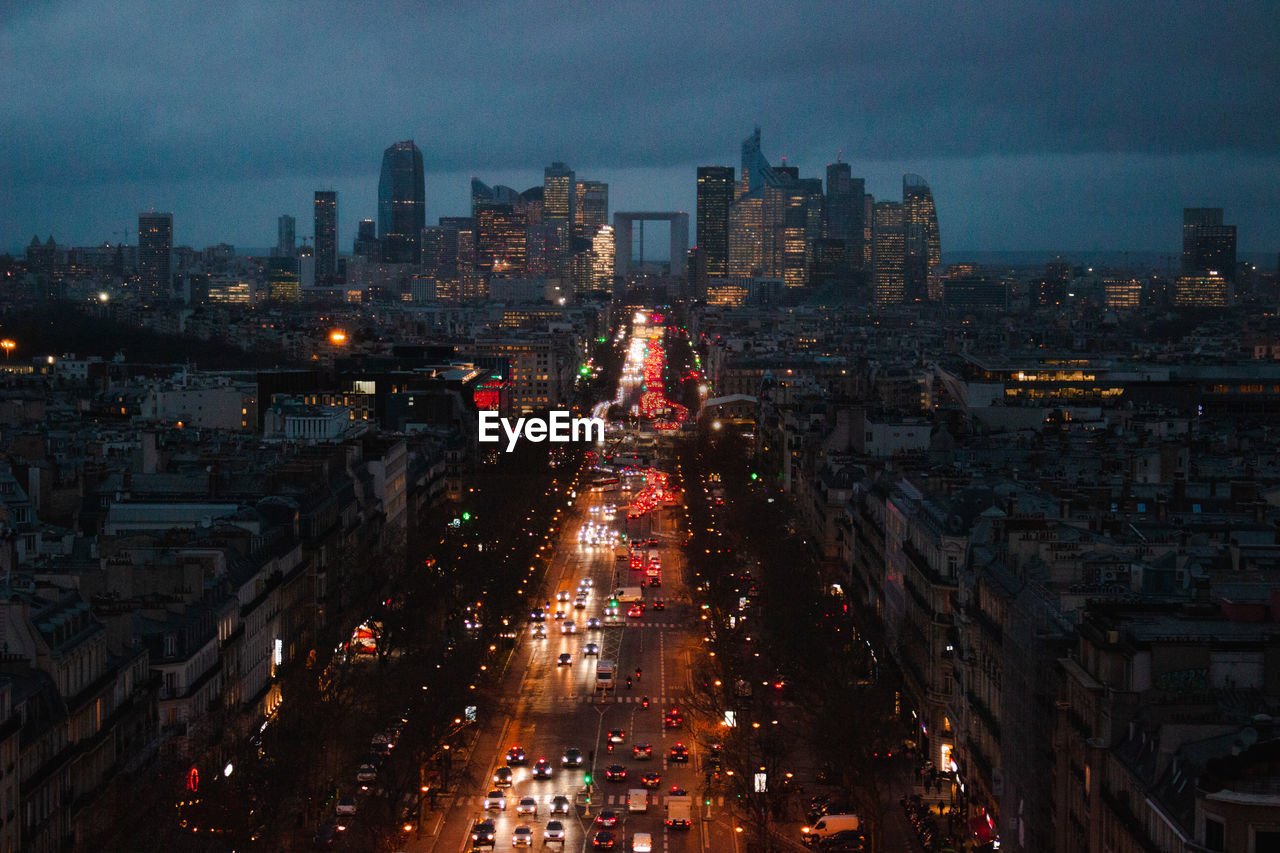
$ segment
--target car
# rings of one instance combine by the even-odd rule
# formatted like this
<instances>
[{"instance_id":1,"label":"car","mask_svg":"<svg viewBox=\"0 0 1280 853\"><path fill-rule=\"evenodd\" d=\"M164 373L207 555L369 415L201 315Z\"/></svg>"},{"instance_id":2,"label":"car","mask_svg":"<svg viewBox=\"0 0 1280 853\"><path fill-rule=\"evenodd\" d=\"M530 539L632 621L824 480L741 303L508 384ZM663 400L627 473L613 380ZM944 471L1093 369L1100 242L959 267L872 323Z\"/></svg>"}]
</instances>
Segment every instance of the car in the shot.
<instances>
[{"instance_id":1,"label":"car","mask_svg":"<svg viewBox=\"0 0 1280 853\"><path fill-rule=\"evenodd\" d=\"M584 648L583 654L586 656L599 656L599 646L595 643L587 643Z\"/></svg>"},{"instance_id":2,"label":"car","mask_svg":"<svg viewBox=\"0 0 1280 853\"><path fill-rule=\"evenodd\" d=\"M484 846L493 847L495 842L496 832L495 823L490 817L474 822L471 833L471 840L473 847L479 847Z\"/></svg>"},{"instance_id":3,"label":"car","mask_svg":"<svg viewBox=\"0 0 1280 853\"><path fill-rule=\"evenodd\" d=\"M578 598L574 605L575 609L581 610L586 608L586 598Z\"/></svg>"},{"instance_id":4,"label":"car","mask_svg":"<svg viewBox=\"0 0 1280 853\"><path fill-rule=\"evenodd\" d=\"M647 743L642 744L637 744L633 746L633 757L638 760L648 759L652 757L652 745Z\"/></svg>"},{"instance_id":5,"label":"car","mask_svg":"<svg viewBox=\"0 0 1280 853\"><path fill-rule=\"evenodd\" d=\"M537 800L533 797L526 796L521 798L518 803L516 811L518 815L523 815L527 814L535 817L537 813Z\"/></svg>"},{"instance_id":6,"label":"car","mask_svg":"<svg viewBox=\"0 0 1280 853\"><path fill-rule=\"evenodd\" d=\"M677 762L688 762L689 758L689 749L680 742L677 742L670 750L669 757L670 761Z\"/></svg>"},{"instance_id":7,"label":"car","mask_svg":"<svg viewBox=\"0 0 1280 853\"><path fill-rule=\"evenodd\" d=\"M675 707L664 714L664 728L678 728L682 725L683 719L682 715Z\"/></svg>"},{"instance_id":8,"label":"car","mask_svg":"<svg viewBox=\"0 0 1280 853\"><path fill-rule=\"evenodd\" d=\"M340 798L336 805L335 811L337 815L355 815L357 808L354 796L350 795L345 795Z\"/></svg>"},{"instance_id":9,"label":"car","mask_svg":"<svg viewBox=\"0 0 1280 853\"><path fill-rule=\"evenodd\" d=\"M603 623L600 618L592 617L587 620L586 627L593 630L603 628Z\"/></svg>"},{"instance_id":10,"label":"car","mask_svg":"<svg viewBox=\"0 0 1280 853\"><path fill-rule=\"evenodd\" d=\"M604 613L606 619L617 618L619 611L619 607L616 605L609 604L611 605L606 605Z\"/></svg>"},{"instance_id":11,"label":"car","mask_svg":"<svg viewBox=\"0 0 1280 853\"><path fill-rule=\"evenodd\" d=\"M654 611L665 611L665 602L660 598L652 601L651 606Z\"/></svg>"},{"instance_id":12,"label":"car","mask_svg":"<svg viewBox=\"0 0 1280 853\"><path fill-rule=\"evenodd\" d=\"M661 587L661 575L651 575L649 578L649 587Z\"/></svg>"},{"instance_id":13,"label":"car","mask_svg":"<svg viewBox=\"0 0 1280 853\"><path fill-rule=\"evenodd\" d=\"M619 764L612 764L607 767L606 772L606 781L625 781L627 773L625 767Z\"/></svg>"},{"instance_id":14,"label":"car","mask_svg":"<svg viewBox=\"0 0 1280 853\"><path fill-rule=\"evenodd\" d=\"M820 840L818 844L818 849L827 853L862 853L866 848L866 837L856 830L842 830Z\"/></svg>"},{"instance_id":15,"label":"car","mask_svg":"<svg viewBox=\"0 0 1280 853\"><path fill-rule=\"evenodd\" d=\"M633 834L632 838L631 847L632 853L652 853L652 838L650 833L638 832Z\"/></svg>"},{"instance_id":16,"label":"car","mask_svg":"<svg viewBox=\"0 0 1280 853\"><path fill-rule=\"evenodd\" d=\"M575 634L577 630L575 622L570 620L562 623L561 628L561 634Z\"/></svg>"},{"instance_id":17,"label":"car","mask_svg":"<svg viewBox=\"0 0 1280 853\"><path fill-rule=\"evenodd\" d=\"M508 765L521 765L527 762L526 754L524 748L518 745L514 745L506 752L505 760Z\"/></svg>"},{"instance_id":18,"label":"car","mask_svg":"<svg viewBox=\"0 0 1280 853\"><path fill-rule=\"evenodd\" d=\"M561 666L570 665L572 662L571 655L568 653L562 653L558 656L557 665Z\"/></svg>"},{"instance_id":19,"label":"car","mask_svg":"<svg viewBox=\"0 0 1280 853\"><path fill-rule=\"evenodd\" d=\"M625 740L625 731L621 729L613 729L608 732L608 742L615 744L623 743Z\"/></svg>"},{"instance_id":20,"label":"car","mask_svg":"<svg viewBox=\"0 0 1280 853\"><path fill-rule=\"evenodd\" d=\"M634 604L627 609L627 616L630 618L639 618L643 616L643 608L639 605Z\"/></svg>"},{"instance_id":21,"label":"car","mask_svg":"<svg viewBox=\"0 0 1280 853\"><path fill-rule=\"evenodd\" d=\"M545 613L541 607L533 609L530 616L531 621L537 622L541 622L545 620Z\"/></svg>"},{"instance_id":22,"label":"car","mask_svg":"<svg viewBox=\"0 0 1280 853\"><path fill-rule=\"evenodd\" d=\"M556 610L554 614L554 619L557 621L561 621L565 619L567 614L565 610Z\"/></svg>"},{"instance_id":23,"label":"car","mask_svg":"<svg viewBox=\"0 0 1280 853\"><path fill-rule=\"evenodd\" d=\"M513 832L512 843L512 847L533 847L533 831L531 827L527 825L516 826Z\"/></svg>"},{"instance_id":24,"label":"car","mask_svg":"<svg viewBox=\"0 0 1280 853\"><path fill-rule=\"evenodd\" d=\"M532 774L534 778L550 778L553 771L553 767L545 757L538 759L532 770Z\"/></svg>"},{"instance_id":25,"label":"car","mask_svg":"<svg viewBox=\"0 0 1280 853\"><path fill-rule=\"evenodd\" d=\"M565 830L562 822L557 820L552 820L547 822L543 832L544 843L559 843L563 845L565 841Z\"/></svg>"},{"instance_id":26,"label":"car","mask_svg":"<svg viewBox=\"0 0 1280 853\"><path fill-rule=\"evenodd\" d=\"M483 801L483 809L487 811L490 810L498 810L505 811L506 805L506 798L502 791L496 789L488 792Z\"/></svg>"},{"instance_id":27,"label":"car","mask_svg":"<svg viewBox=\"0 0 1280 853\"><path fill-rule=\"evenodd\" d=\"M365 763L360 765L357 774L357 781L361 783L368 783L376 781L377 775L377 769L372 763Z\"/></svg>"},{"instance_id":28,"label":"car","mask_svg":"<svg viewBox=\"0 0 1280 853\"><path fill-rule=\"evenodd\" d=\"M547 637L546 627L541 624L536 624L532 630L532 635L534 639L546 639Z\"/></svg>"},{"instance_id":29,"label":"car","mask_svg":"<svg viewBox=\"0 0 1280 853\"><path fill-rule=\"evenodd\" d=\"M576 747L569 747L564 753L561 760L562 766L569 767L581 767L583 764L583 757L580 749Z\"/></svg>"},{"instance_id":30,"label":"car","mask_svg":"<svg viewBox=\"0 0 1280 853\"><path fill-rule=\"evenodd\" d=\"M512 785L513 775L511 767L503 766L496 769L493 775L493 784L497 787L509 787Z\"/></svg>"},{"instance_id":31,"label":"car","mask_svg":"<svg viewBox=\"0 0 1280 853\"><path fill-rule=\"evenodd\" d=\"M596 832L592 842L593 849L613 849L615 845L615 836L613 832L608 830L601 830Z\"/></svg>"},{"instance_id":32,"label":"car","mask_svg":"<svg viewBox=\"0 0 1280 853\"><path fill-rule=\"evenodd\" d=\"M550 810L550 814L569 814L571 804L569 798L563 795L555 795L551 801Z\"/></svg>"},{"instance_id":33,"label":"car","mask_svg":"<svg viewBox=\"0 0 1280 853\"><path fill-rule=\"evenodd\" d=\"M641 775L641 782L644 787L653 790L657 790L661 783L661 778L659 773L655 772L649 772Z\"/></svg>"},{"instance_id":34,"label":"car","mask_svg":"<svg viewBox=\"0 0 1280 853\"><path fill-rule=\"evenodd\" d=\"M614 827L617 823L617 813L612 809L603 809L598 814L595 821L596 824L603 827Z\"/></svg>"},{"instance_id":35,"label":"car","mask_svg":"<svg viewBox=\"0 0 1280 853\"><path fill-rule=\"evenodd\" d=\"M557 592L557 601L568 601L570 597L570 594L568 590L561 590Z\"/></svg>"},{"instance_id":36,"label":"car","mask_svg":"<svg viewBox=\"0 0 1280 853\"><path fill-rule=\"evenodd\" d=\"M581 587L590 588L594 586L594 580L589 577L580 580L579 585L581 589Z\"/></svg>"}]
</instances>

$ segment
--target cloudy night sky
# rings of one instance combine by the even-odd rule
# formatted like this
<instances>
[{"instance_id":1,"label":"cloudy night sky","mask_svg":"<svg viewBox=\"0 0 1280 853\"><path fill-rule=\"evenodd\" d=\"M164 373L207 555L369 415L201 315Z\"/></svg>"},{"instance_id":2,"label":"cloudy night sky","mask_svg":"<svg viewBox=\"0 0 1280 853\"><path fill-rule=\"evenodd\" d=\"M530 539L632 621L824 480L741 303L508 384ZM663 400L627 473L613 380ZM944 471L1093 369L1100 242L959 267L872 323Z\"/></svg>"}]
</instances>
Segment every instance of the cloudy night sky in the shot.
<instances>
[{"instance_id":1,"label":"cloudy night sky","mask_svg":"<svg viewBox=\"0 0 1280 853\"><path fill-rule=\"evenodd\" d=\"M137 212L152 208L174 212L174 243L199 247L225 241L244 249L274 245L278 214L297 216L299 237L312 234L311 193L320 187L339 191L339 250L349 252L358 219L376 217L376 190L383 148L411 137L424 152L428 218L469 214L469 177L522 189L541 183L543 166L563 159L583 178L609 182L611 210L693 210L697 165L738 165L740 141L759 124L766 156L820 178L839 150L877 198L900 199L902 172L918 172L931 183L945 250L1178 250L1183 206L1218 206L1239 227L1240 252L1280 252L1280 13L1272 3L586 3L167 3L54 0L0 5L0 196L0 250L20 251L34 234L77 245L136 239Z\"/></svg>"}]
</instances>

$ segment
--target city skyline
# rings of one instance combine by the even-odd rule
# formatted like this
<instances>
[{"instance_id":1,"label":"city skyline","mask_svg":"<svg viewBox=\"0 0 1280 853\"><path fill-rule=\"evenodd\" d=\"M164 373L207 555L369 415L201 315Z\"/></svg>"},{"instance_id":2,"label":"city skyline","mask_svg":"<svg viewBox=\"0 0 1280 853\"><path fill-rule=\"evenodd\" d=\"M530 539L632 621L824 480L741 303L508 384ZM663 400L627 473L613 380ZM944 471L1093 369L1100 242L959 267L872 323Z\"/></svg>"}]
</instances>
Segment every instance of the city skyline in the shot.
<instances>
[{"instance_id":1,"label":"city skyline","mask_svg":"<svg viewBox=\"0 0 1280 853\"><path fill-rule=\"evenodd\" d=\"M425 160L427 223L468 212L468 178L529 187L554 160L610 185L613 210L696 210L696 167L736 164L739 139L758 123L769 162L799 166L801 177L819 177L840 155L877 199L895 198L903 173L920 173L932 187L946 244L958 251L1121 250L1177 252L1183 207L1220 206L1239 228L1240 253L1273 253L1280 217L1273 201L1280 187L1275 101L1280 99L1276 24L1262 7L1131 6L919 15L923 8L866 9L855 19L837 5L804 7L806 14L758 16L729 5L705 4L655 20L628 9L584 16L482 7L450 12L361 16L333 6L305 21L246 6L223 21L182 7L171 12L173 35L155 54L129 48L139 37L129 15L97 15L93 2L9 12L0 22L14 93L5 110L15 131L0 142L0 185L14 202L0 216L0 248L16 252L35 234L81 245L126 239L138 209L173 211L176 244L270 247L281 212L310 221L307 208L317 188L339 191L340 236L376 214L380 153L396 139L416 138ZM437 80L449 93L426 107L392 100L371 114L367 96L394 79ZM372 37L396 31L386 47L414 46L398 65L354 50L307 52L308 45ZM182 45L220 43L223 30L251 17L272 40L247 39L233 51L187 51ZM721 20L724 43L695 40L693 20ZM1233 61L1224 64L1200 45L1229 37Z\"/></svg>"}]
</instances>

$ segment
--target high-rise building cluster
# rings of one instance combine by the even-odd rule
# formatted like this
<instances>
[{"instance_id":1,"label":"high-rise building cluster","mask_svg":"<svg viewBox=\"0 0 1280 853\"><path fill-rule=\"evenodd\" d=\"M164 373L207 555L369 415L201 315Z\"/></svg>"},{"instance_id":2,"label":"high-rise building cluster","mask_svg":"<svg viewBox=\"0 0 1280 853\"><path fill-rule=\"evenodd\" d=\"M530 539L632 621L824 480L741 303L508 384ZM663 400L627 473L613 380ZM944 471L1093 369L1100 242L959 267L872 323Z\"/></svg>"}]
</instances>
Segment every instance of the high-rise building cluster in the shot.
<instances>
[{"instance_id":1,"label":"high-rise building cluster","mask_svg":"<svg viewBox=\"0 0 1280 853\"><path fill-rule=\"evenodd\" d=\"M698 209L695 287L701 293L709 287L736 286L753 279L757 290L774 282L793 299L808 291L844 298L866 290L873 303L880 306L930 300L929 279L941 266L941 245L936 208L928 183L917 174L903 175L902 202L873 199L865 190L865 179L853 177L850 164L840 161L827 165L825 189L821 178L801 178L797 166L772 166L764 154L759 127L742 142L740 168L736 182L732 166L707 166L698 168Z\"/></svg>"}]
</instances>

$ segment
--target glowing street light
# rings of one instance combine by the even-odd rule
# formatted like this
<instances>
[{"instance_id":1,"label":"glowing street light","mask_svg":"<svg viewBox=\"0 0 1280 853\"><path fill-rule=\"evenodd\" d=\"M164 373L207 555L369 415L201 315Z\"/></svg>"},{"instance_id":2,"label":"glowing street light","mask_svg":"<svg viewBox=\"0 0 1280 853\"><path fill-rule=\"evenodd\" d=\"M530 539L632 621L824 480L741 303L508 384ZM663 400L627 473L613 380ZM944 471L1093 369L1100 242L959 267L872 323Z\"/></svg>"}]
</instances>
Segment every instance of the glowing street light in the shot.
<instances>
[{"instance_id":1,"label":"glowing street light","mask_svg":"<svg viewBox=\"0 0 1280 853\"><path fill-rule=\"evenodd\" d=\"M338 346L345 344L347 340L347 335L343 330L335 329L329 333L329 340L331 344Z\"/></svg>"},{"instance_id":2,"label":"glowing street light","mask_svg":"<svg viewBox=\"0 0 1280 853\"><path fill-rule=\"evenodd\" d=\"M5 338L7 339L0 340L0 348L4 349L6 357L8 361L11 351L17 346L16 342L11 339Z\"/></svg>"}]
</instances>

